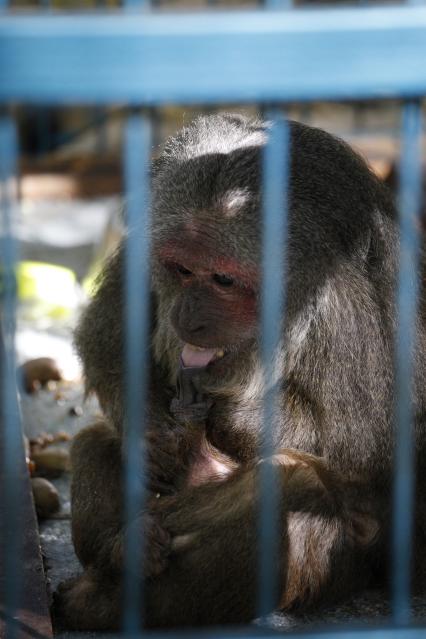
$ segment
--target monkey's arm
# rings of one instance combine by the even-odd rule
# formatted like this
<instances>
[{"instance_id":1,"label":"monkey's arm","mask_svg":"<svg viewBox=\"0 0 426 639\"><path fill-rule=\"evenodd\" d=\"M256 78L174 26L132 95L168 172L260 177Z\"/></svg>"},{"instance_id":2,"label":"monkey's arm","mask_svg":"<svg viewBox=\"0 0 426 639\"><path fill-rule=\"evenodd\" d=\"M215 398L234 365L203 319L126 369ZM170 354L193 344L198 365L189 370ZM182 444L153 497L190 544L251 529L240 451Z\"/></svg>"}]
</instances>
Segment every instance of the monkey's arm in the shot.
<instances>
[{"instance_id":1,"label":"monkey's arm","mask_svg":"<svg viewBox=\"0 0 426 639\"><path fill-rule=\"evenodd\" d=\"M172 537L172 552L166 570L147 583L147 624L153 626L212 624L249 621L255 616L258 579L258 557L257 540L259 505L259 466L236 474L224 483L207 485L185 491L175 499L160 501L157 508L163 511L163 524ZM320 459L291 450L284 450L265 463L274 463L281 492L278 520L280 547L275 577L279 586L275 607L289 609L301 604L305 607L322 599L331 601L346 595L368 579L368 570L365 565L367 550L379 531L376 521L363 507L371 509L371 504L363 504L360 491L356 487L347 485L340 477L329 471Z\"/></svg>"},{"instance_id":2,"label":"monkey's arm","mask_svg":"<svg viewBox=\"0 0 426 639\"><path fill-rule=\"evenodd\" d=\"M93 566L119 573L122 567L124 533L123 510L123 440L117 431L105 422L100 422L82 430L74 440L71 455L73 472L72 485L72 522L73 540L76 552L83 566ZM145 454L148 496L155 499L156 493L171 494L175 492L186 471L185 459L189 445L188 435L177 428L173 430L166 427L149 429L146 435L146 449ZM164 566L164 549L170 539L161 530L152 514L143 513L134 525L139 525L148 538L150 547L150 561L145 566L145 573L158 573Z\"/></svg>"}]
</instances>

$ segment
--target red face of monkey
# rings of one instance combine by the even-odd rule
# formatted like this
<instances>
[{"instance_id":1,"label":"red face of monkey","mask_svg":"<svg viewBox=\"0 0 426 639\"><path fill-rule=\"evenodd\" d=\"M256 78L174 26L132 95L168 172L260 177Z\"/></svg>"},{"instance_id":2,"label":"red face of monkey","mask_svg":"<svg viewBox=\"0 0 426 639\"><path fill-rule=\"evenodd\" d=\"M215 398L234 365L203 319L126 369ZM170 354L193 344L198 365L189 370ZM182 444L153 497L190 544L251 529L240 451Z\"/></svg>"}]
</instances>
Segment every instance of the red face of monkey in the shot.
<instances>
[{"instance_id":1,"label":"red face of monkey","mask_svg":"<svg viewBox=\"0 0 426 639\"><path fill-rule=\"evenodd\" d=\"M175 241L170 241L159 249L159 256L163 273L173 288L173 304L171 310L171 322L178 338L183 342L182 361L185 367L210 367L232 351L238 350L238 346L255 337L257 320L257 298L255 286L256 279L253 273L233 258L223 256L206 241L195 242L193 237L183 235Z\"/></svg>"}]
</instances>

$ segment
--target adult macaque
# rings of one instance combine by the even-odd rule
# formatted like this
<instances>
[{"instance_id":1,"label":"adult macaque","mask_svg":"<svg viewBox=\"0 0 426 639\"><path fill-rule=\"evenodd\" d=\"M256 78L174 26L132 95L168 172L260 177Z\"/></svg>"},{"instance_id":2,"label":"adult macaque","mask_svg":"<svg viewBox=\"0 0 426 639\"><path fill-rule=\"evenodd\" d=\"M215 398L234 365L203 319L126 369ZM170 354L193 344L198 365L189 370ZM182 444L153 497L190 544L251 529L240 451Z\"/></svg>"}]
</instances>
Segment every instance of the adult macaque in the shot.
<instances>
[{"instance_id":1,"label":"adult macaque","mask_svg":"<svg viewBox=\"0 0 426 639\"><path fill-rule=\"evenodd\" d=\"M259 321L262 151L268 135L268 124L225 115L199 119L168 142L153 175L153 247L152 262L153 316L150 402L147 408L148 507L133 524L146 534L146 560L139 573L145 580L145 623L151 627L249 621L256 614L259 445L263 439L262 402L264 391L259 353ZM261 463L272 464L283 490L278 519L281 548L276 573L280 588L275 604L284 611L333 601L364 585L384 569L387 552L392 471L394 288L399 249L394 207L388 192L362 161L346 145L325 132L291 122L291 166L287 309L275 374L282 403L271 425L276 454ZM88 387L98 393L106 420L82 432L74 442L72 503L74 546L86 572L62 588L57 607L69 625L83 629L113 629L120 623L122 558L125 533L122 517L122 434L124 426L123 287L122 251L108 263L98 291L82 320L75 339L85 367ZM421 327L417 347L414 403L419 451L424 442L424 333Z\"/></svg>"}]
</instances>

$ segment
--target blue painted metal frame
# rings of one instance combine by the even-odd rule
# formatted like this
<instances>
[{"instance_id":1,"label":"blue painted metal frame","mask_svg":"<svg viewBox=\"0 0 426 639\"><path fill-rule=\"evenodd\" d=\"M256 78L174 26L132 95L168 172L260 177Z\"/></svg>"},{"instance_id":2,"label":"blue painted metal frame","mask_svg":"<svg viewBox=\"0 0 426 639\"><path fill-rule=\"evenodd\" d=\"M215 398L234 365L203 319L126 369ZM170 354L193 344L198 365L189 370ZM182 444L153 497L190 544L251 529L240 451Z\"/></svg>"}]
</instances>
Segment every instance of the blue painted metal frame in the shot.
<instances>
[{"instance_id":1,"label":"blue painted metal frame","mask_svg":"<svg viewBox=\"0 0 426 639\"><path fill-rule=\"evenodd\" d=\"M410 573L412 557L412 546L414 503L414 482L415 444L414 439L412 397L413 367L416 339L416 324L419 282L418 275L420 252L423 234L420 213L422 172L421 167L421 148L422 116L420 102L406 103L403 108L402 129L402 151L400 161L399 209L401 232L400 265L397 299L399 318L395 349L396 370L395 407L396 426L395 447L395 471L393 525L393 615L395 623L402 625L409 623L411 614L410 595Z\"/></svg>"},{"instance_id":2,"label":"blue painted metal frame","mask_svg":"<svg viewBox=\"0 0 426 639\"><path fill-rule=\"evenodd\" d=\"M150 176L152 131L149 115L133 114L127 120L124 153L127 223L129 231L126 239L125 262L125 273L126 281L124 319L126 328L125 350L126 372L126 422L125 453L127 463L125 469L125 522L135 522L143 511L144 497L143 477L144 469L144 456L142 445L146 416L146 406L149 372L150 258ZM124 632L135 637L140 632L141 616L142 588L135 566L142 566L143 543L139 528L130 525L127 532L127 542L125 547L124 612Z\"/></svg>"},{"instance_id":3,"label":"blue painted metal frame","mask_svg":"<svg viewBox=\"0 0 426 639\"><path fill-rule=\"evenodd\" d=\"M401 7L314 10L187 13L178 15L133 12L124 14L13 16L5 14L0 19L0 101L28 101L53 104L110 102L140 103L151 105L173 102L181 103L298 100L421 96L426 94L426 66L418 62L426 57L426 6L405 6Z\"/></svg>"},{"instance_id":4,"label":"blue painted metal frame","mask_svg":"<svg viewBox=\"0 0 426 639\"><path fill-rule=\"evenodd\" d=\"M265 392L263 415L263 434L260 455L263 460L275 453L273 430L274 415L278 407L280 391L274 379L276 372L276 352L281 344L285 303L287 220L287 203L289 164L289 127L280 110L275 108L268 111L266 115L271 123L269 144L265 147L263 162L263 221L262 274L263 281L261 307L261 355L263 364ZM260 490L262 495L259 511L259 540L258 616L266 615L274 606L278 593L278 585L274 576L279 562L278 516L279 506L279 490L277 468L267 463L259 465Z\"/></svg>"},{"instance_id":5,"label":"blue painted metal frame","mask_svg":"<svg viewBox=\"0 0 426 639\"><path fill-rule=\"evenodd\" d=\"M6 539L2 539L3 560L6 589L2 593L5 609L12 621L6 620L8 639L14 639L17 634L17 629L13 623L13 618L19 607L19 596L23 585L20 564L20 555L22 543L22 534L20 500L19 461L22 451L22 437L17 392L17 379L15 355L16 280L15 267L17 259L17 243L13 236L16 196L17 154L18 150L16 130L12 119L6 116L0 116L0 285L2 289L0 311L0 330L3 339L0 339L0 425L3 446L3 454L0 460L3 469L4 483L0 488L8 518L8 526L5 530Z\"/></svg>"}]
</instances>

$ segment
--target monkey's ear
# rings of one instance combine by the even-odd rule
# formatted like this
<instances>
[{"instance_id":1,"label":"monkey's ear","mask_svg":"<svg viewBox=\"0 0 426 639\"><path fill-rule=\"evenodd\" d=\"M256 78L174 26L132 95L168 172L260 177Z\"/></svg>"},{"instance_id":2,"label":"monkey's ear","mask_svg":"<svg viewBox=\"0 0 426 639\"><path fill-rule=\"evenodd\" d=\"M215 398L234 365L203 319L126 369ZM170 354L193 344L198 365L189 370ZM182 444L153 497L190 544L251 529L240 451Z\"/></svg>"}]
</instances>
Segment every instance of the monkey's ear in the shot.
<instances>
[{"instance_id":1,"label":"monkey's ear","mask_svg":"<svg viewBox=\"0 0 426 639\"><path fill-rule=\"evenodd\" d=\"M357 544L365 546L373 543L378 537L380 527L378 521L369 514L360 512L351 512L348 524L348 530L349 534Z\"/></svg>"}]
</instances>

